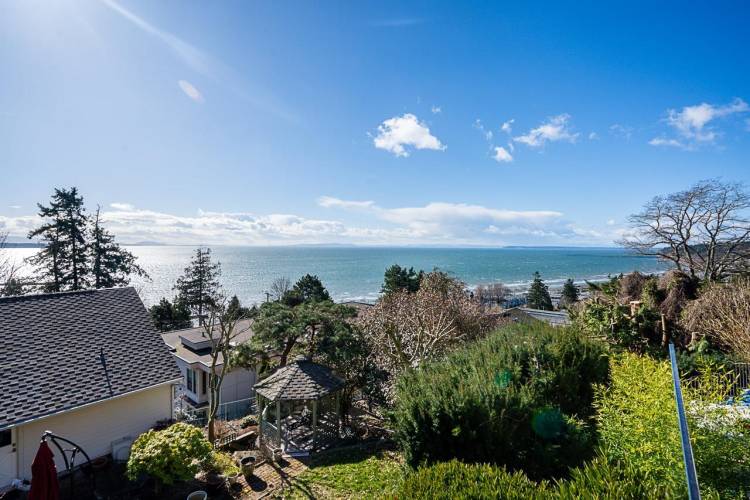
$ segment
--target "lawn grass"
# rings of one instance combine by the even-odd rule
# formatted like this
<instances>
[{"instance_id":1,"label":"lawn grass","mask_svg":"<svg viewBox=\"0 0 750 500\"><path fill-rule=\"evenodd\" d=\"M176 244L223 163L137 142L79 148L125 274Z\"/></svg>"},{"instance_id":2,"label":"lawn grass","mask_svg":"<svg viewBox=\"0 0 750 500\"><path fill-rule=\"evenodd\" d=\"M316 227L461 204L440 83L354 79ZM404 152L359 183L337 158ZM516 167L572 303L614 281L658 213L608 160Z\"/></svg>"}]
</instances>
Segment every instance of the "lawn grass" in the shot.
<instances>
[{"instance_id":1,"label":"lawn grass","mask_svg":"<svg viewBox=\"0 0 750 500\"><path fill-rule=\"evenodd\" d=\"M381 498L394 492L401 482L404 474L403 460L400 454L394 451L356 448L349 448L325 453L313 459L308 470L293 481L291 489L286 491L283 497L294 499L364 499Z\"/></svg>"}]
</instances>

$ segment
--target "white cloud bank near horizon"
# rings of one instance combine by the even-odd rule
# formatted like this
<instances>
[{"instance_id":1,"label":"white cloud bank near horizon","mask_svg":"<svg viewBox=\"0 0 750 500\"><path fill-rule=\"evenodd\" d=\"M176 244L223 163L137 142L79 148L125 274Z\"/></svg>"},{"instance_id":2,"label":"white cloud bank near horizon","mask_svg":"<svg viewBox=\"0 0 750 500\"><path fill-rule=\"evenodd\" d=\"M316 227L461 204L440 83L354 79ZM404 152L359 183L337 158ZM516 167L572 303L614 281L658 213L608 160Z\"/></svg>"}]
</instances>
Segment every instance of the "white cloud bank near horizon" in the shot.
<instances>
[{"instance_id":1,"label":"white cloud bank near horizon","mask_svg":"<svg viewBox=\"0 0 750 500\"><path fill-rule=\"evenodd\" d=\"M553 210L512 210L465 203L431 202L421 206L385 208L372 201L351 201L328 196L317 198L317 206L333 211L354 216L363 223L353 224L332 218L317 218L288 214L260 214L237 212L213 212L198 210L196 214L186 216L138 208L126 202L111 203L102 213L103 223L123 244L147 242L192 245L256 245L315 244L406 245L481 246L526 245L611 245L619 227L584 228L566 219L563 213ZM41 223L37 215L0 216L0 233L7 232L15 241L24 240L29 231Z\"/></svg>"}]
</instances>

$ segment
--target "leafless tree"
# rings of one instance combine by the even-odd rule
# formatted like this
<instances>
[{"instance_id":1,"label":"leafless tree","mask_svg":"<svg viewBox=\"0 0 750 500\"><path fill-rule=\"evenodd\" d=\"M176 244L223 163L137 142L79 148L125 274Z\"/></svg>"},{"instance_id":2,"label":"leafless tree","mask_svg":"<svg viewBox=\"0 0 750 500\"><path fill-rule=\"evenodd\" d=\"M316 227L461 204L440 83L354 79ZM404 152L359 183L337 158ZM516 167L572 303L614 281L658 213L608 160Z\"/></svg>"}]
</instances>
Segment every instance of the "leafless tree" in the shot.
<instances>
[{"instance_id":1,"label":"leafless tree","mask_svg":"<svg viewBox=\"0 0 750 500\"><path fill-rule=\"evenodd\" d=\"M270 293L271 297L275 300L280 300L291 288L291 280L287 277L280 277L275 279L272 283L270 287Z\"/></svg>"},{"instance_id":2,"label":"leafless tree","mask_svg":"<svg viewBox=\"0 0 750 500\"><path fill-rule=\"evenodd\" d=\"M243 322L245 318L241 312L228 310L226 299L222 297L213 304L209 309L207 318L203 325L203 335L211 341L212 347L210 355L211 360L208 380L209 384L208 429L208 439L213 443L216 438L216 423L220 402L221 387L225 377L230 368L230 361L235 339L250 328L249 323Z\"/></svg>"},{"instance_id":3,"label":"leafless tree","mask_svg":"<svg viewBox=\"0 0 750 500\"><path fill-rule=\"evenodd\" d=\"M695 279L702 279L708 282L720 281L733 274L747 270L750 256L750 219L748 213L750 206L750 196L741 183L725 183L718 180L706 180L698 183L687 190L664 196L657 196L645 205L643 211L628 218L634 233L617 242L644 255L656 256L673 262L678 270L685 272Z\"/></svg>"},{"instance_id":4,"label":"leafless tree","mask_svg":"<svg viewBox=\"0 0 750 500\"><path fill-rule=\"evenodd\" d=\"M18 277L19 267L7 251L7 233L0 233L0 296L13 295L22 293L22 285Z\"/></svg>"},{"instance_id":5,"label":"leafless tree","mask_svg":"<svg viewBox=\"0 0 750 500\"><path fill-rule=\"evenodd\" d=\"M750 278L741 278L727 283L715 283L707 287L697 300L689 302L682 315L681 321L684 328L690 333L708 337L733 351L737 357L746 362L750 362Z\"/></svg>"},{"instance_id":6,"label":"leafless tree","mask_svg":"<svg viewBox=\"0 0 750 500\"><path fill-rule=\"evenodd\" d=\"M488 332L494 324L493 320L481 310L479 304L468 297L463 283L439 271L434 271L423 276L418 292L410 293L406 290L397 290L383 296L377 304L363 313L358 319L358 323L372 347L376 365L393 376L404 369L417 366L424 361L439 356L459 344L479 337Z\"/></svg>"},{"instance_id":7,"label":"leafless tree","mask_svg":"<svg viewBox=\"0 0 750 500\"><path fill-rule=\"evenodd\" d=\"M476 289L476 296L481 304L494 304L501 305L511 294L511 290L502 283L498 282L497 283L483 284L478 285Z\"/></svg>"}]
</instances>

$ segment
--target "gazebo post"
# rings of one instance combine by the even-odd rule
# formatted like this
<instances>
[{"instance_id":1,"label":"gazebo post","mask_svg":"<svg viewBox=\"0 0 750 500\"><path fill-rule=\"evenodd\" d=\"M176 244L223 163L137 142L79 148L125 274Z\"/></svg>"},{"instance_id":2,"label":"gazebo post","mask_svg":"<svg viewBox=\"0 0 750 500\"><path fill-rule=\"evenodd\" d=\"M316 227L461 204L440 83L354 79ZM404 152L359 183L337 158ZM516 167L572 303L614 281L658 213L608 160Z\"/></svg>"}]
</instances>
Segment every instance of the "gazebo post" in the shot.
<instances>
[{"instance_id":1,"label":"gazebo post","mask_svg":"<svg viewBox=\"0 0 750 500\"><path fill-rule=\"evenodd\" d=\"M264 425L263 425L265 405L265 399L261 395L255 394L258 402L259 412L259 417L258 421L259 425L259 443L262 447L264 439L263 440L264 430Z\"/></svg>"},{"instance_id":2,"label":"gazebo post","mask_svg":"<svg viewBox=\"0 0 750 500\"><path fill-rule=\"evenodd\" d=\"M335 394L335 407L337 423L337 437L340 437L341 423L340 397L340 393L338 390Z\"/></svg>"},{"instance_id":3,"label":"gazebo post","mask_svg":"<svg viewBox=\"0 0 750 500\"><path fill-rule=\"evenodd\" d=\"M318 401L313 399L312 422L312 451L314 452L316 448L317 428L317 423Z\"/></svg>"},{"instance_id":4,"label":"gazebo post","mask_svg":"<svg viewBox=\"0 0 750 500\"><path fill-rule=\"evenodd\" d=\"M280 447L282 444L281 425L281 421L280 417L281 413L281 401L277 399L276 404L276 418L277 434L279 445Z\"/></svg>"}]
</instances>

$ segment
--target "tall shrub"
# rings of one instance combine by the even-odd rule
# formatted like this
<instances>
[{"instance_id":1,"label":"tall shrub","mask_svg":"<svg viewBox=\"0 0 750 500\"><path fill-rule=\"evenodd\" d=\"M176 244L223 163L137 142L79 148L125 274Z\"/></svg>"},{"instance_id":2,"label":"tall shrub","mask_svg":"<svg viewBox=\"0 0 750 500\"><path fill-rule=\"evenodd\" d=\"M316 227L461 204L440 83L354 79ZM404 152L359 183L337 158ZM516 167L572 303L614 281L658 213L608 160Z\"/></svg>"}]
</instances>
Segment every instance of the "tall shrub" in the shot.
<instances>
[{"instance_id":1,"label":"tall shrub","mask_svg":"<svg viewBox=\"0 0 750 500\"><path fill-rule=\"evenodd\" d=\"M504 465L513 470L521 468L534 478L564 474L570 466L578 464L591 455L594 384L605 382L608 375L608 361L601 345L588 340L571 329L556 329L541 323L512 326L458 350L443 359L406 372L397 381L396 402L392 416L397 439L403 448L407 462L412 466L455 458L469 462L483 462Z\"/></svg>"},{"instance_id":2,"label":"tall shrub","mask_svg":"<svg viewBox=\"0 0 750 500\"><path fill-rule=\"evenodd\" d=\"M613 462L624 464L635 472L643 481L666 486L676 491L686 491L678 424L669 363L652 359L648 357L625 353L613 360L611 382L609 388L601 388L597 397L599 428L602 452ZM718 492L724 497L734 497L750 490L750 465L746 458L750 443L747 420L742 418L742 412L735 407L718 404L726 399L724 376L704 371L702 378L684 386L684 395L699 482L704 493Z\"/></svg>"},{"instance_id":3,"label":"tall shrub","mask_svg":"<svg viewBox=\"0 0 750 500\"><path fill-rule=\"evenodd\" d=\"M213 448L200 429L184 423L176 423L168 428L160 431L151 430L139 436L133 444L127 467L127 474L129 478L134 479L141 474L146 474L157 480L158 483L169 485L177 481L182 481L191 479L199 469L200 464L210 459Z\"/></svg>"}]
</instances>

